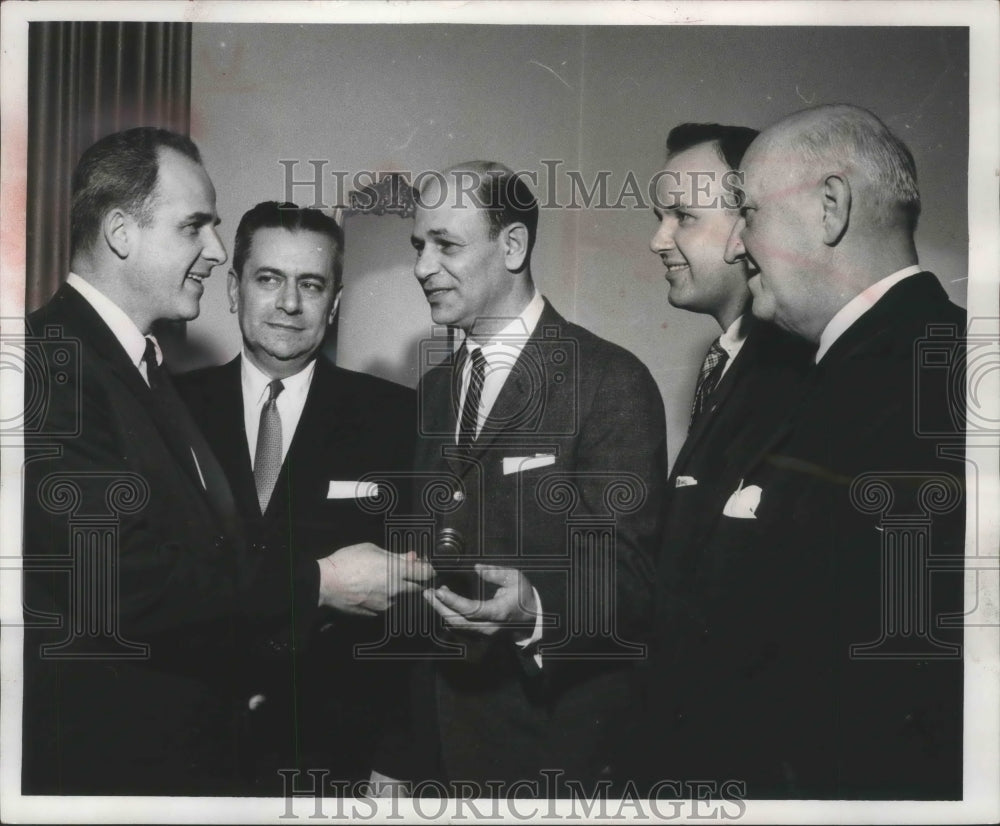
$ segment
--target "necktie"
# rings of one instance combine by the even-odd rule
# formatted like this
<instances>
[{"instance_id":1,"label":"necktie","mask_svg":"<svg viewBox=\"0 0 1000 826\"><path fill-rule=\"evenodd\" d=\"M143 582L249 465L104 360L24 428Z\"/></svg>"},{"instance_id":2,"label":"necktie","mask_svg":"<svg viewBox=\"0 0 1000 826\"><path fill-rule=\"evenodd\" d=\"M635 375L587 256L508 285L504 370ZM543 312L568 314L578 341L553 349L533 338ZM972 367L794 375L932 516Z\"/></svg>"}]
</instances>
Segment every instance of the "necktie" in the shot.
<instances>
[{"instance_id":1,"label":"necktie","mask_svg":"<svg viewBox=\"0 0 1000 826\"><path fill-rule=\"evenodd\" d=\"M485 376L486 360L480 347L472 348L471 355L472 364L469 383L460 419L459 445L469 446L475 442L480 403Z\"/></svg>"},{"instance_id":2,"label":"necktie","mask_svg":"<svg viewBox=\"0 0 1000 826\"><path fill-rule=\"evenodd\" d=\"M197 483L203 487L214 510L222 518L226 533L232 537L242 536L242 527L239 523L231 490L222 469L184 403L177 394L166 370L157 363L155 342L147 336L143 360L146 364L147 378L151 392L159 412L157 416L165 438L174 445L175 452L185 461Z\"/></svg>"},{"instance_id":3,"label":"necktie","mask_svg":"<svg viewBox=\"0 0 1000 826\"><path fill-rule=\"evenodd\" d=\"M284 387L281 381L276 379L268 384L269 396L262 408L259 423L254 464L254 475L261 514L265 513L281 468L282 460L282 438L281 421L276 402Z\"/></svg>"},{"instance_id":4,"label":"necktie","mask_svg":"<svg viewBox=\"0 0 1000 826\"><path fill-rule=\"evenodd\" d=\"M150 337L146 337L145 342L145 348L143 356L143 360L146 365L147 381L151 389L155 391L161 389L163 383L162 376L162 369L157 362L156 351L156 345L154 339Z\"/></svg>"},{"instance_id":5,"label":"necktie","mask_svg":"<svg viewBox=\"0 0 1000 826\"><path fill-rule=\"evenodd\" d=\"M720 380L728 359L728 354L721 346L718 340L712 342L702 365L697 384L692 409L691 421L693 424L706 408L708 399L717 386Z\"/></svg>"}]
</instances>

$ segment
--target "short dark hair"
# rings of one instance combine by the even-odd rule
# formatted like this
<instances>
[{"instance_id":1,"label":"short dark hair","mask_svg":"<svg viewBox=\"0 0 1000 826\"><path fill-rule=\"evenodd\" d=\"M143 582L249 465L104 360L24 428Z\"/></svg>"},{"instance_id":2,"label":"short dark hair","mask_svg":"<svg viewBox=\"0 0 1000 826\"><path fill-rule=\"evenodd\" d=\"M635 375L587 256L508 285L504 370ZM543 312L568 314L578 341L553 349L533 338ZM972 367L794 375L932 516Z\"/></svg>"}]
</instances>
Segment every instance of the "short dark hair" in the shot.
<instances>
[{"instance_id":1,"label":"short dark hair","mask_svg":"<svg viewBox=\"0 0 1000 826\"><path fill-rule=\"evenodd\" d=\"M313 231L327 236L334 243L334 260L333 264L335 283L340 284L342 274L344 241L343 231L335 219L314 208L301 207L291 202L266 201L257 204L243 215L236 231L233 253L233 271L241 278L243 267L250 253L253 236L258 230L266 228L279 228L291 231Z\"/></svg>"},{"instance_id":2,"label":"short dark hair","mask_svg":"<svg viewBox=\"0 0 1000 826\"><path fill-rule=\"evenodd\" d=\"M495 240L504 228L516 223L524 223L528 234L528 251L525 261L529 259L535 240L539 216L538 202L521 175L515 173L507 166L494 161L475 160L454 165L441 175L431 176L441 181L452 175L456 180L469 179L476 185L470 189L476 207L484 210L487 218L490 238ZM465 194L466 187L458 187ZM420 203L420 192L415 199Z\"/></svg>"},{"instance_id":3,"label":"short dark hair","mask_svg":"<svg viewBox=\"0 0 1000 826\"><path fill-rule=\"evenodd\" d=\"M201 165L202 161L197 146L186 136L158 127L138 127L105 136L85 150L73 173L71 189L71 254L93 243L99 235L101 221L108 210L118 207L133 215L143 227L151 221L151 208L158 180L160 149L172 149Z\"/></svg>"},{"instance_id":4,"label":"short dark hair","mask_svg":"<svg viewBox=\"0 0 1000 826\"><path fill-rule=\"evenodd\" d=\"M747 149L760 132L748 127L724 125L713 123L681 123L669 132L666 143L666 150L668 158L690 148L705 143L712 143L721 159L732 169L738 168Z\"/></svg>"}]
</instances>

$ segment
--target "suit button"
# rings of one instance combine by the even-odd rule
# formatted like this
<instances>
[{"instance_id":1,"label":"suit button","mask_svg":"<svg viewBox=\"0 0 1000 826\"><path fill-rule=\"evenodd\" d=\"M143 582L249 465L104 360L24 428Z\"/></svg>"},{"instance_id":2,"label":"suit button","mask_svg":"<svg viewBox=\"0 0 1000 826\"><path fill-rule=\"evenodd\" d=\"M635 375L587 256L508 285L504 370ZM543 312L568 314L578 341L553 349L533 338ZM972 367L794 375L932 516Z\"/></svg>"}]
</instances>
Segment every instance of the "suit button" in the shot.
<instances>
[{"instance_id":1,"label":"suit button","mask_svg":"<svg viewBox=\"0 0 1000 826\"><path fill-rule=\"evenodd\" d=\"M220 535L214 537L213 541L214 545L217 549L221 549L225 543L225 537Z\"/></svg>"},{"instance_id":2,"label":"suit button","mask_svg":"<svg viewBox=\"0 0 1000 826\"><path fill-rule=\"evenodd\" d=\"M454 502L460 502L464 501L465 495L461 490L455 490L452 497Z\"/></svg>"},{"instance_id":3,"label":"suit button","mask_svg":"<svg viewBox=\"0 0 1000 826\"><path fill-rule=\"evenodd\" d=\"M247 705L250 711L256 710L266 702L266 696L262 694L255 694L249 698Z\"/></svg>"}]
</instances>

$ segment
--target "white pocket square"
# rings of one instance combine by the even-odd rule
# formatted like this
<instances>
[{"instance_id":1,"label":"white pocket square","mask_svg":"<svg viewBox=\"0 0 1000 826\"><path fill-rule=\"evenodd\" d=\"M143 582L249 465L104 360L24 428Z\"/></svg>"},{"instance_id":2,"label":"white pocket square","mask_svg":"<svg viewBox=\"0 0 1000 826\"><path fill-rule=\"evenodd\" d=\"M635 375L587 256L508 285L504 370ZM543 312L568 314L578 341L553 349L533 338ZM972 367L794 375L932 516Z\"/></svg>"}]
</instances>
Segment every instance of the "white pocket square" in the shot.
<instances>
[{"instance_id":1,"label":"white pocket square","mask_svg":"<svg viewBox=\"0 0 1000 826\"><path fill-rule=\"evenodd\" d=\"M756 519L756 511L759 505L762 493L761 487L756 485L742 487L742 480L740 485L727 500L723 512L724 516L741 519Z\"/></svg>"},{"instance_id":2,"label":"white pocket square","mask_svg":"<svg viewBox=\"0 0 1000 826\"><path fill-rule=\"evenodd\" d=\"M326 499L347 499L370 498L377 497L379 494L378 483L357 481L330 481Z\"/></svg>"},{"instance_id":3,"label":"white pocket square","mask_svg":"<svg viewBox=\"0 0 1000 826\"><path fill-rule=\"evenodd\" d=\"M551 465L555 463L555 454L536 454L532 456L503 457L502 461L503 475L508 475Z\"/></svg>"},{"instance_id":4,"label":"white pocket square","mask_svg":"<svg viewBox=\"0 0 1000 826\"><path fill-rule=\"evenodd\" d=\"M690 476L678 476L675 480L675 488L678 488L697 485L699 481L695 478Z\"/></svg>"}]
</instances>

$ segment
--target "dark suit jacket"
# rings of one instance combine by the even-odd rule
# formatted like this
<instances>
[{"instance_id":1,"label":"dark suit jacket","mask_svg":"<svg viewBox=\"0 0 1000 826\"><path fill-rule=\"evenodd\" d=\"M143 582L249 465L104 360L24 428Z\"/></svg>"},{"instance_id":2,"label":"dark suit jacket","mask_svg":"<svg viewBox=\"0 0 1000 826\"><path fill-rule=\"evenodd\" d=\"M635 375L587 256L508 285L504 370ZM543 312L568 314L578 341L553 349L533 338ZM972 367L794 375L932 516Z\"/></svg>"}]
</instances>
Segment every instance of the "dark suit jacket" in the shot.
<instances>
[{"instance_id":1,"label":"dark suit jacket","mask_svg":"<svg viewBox=\"0 0 1000 826\"><path fill-rule=\"evenodd\" d=\"M297 604L305 614L318 600L318 568L280 566L244 545L231 507L232 497L210 451L203 447L203 473L211 480L214 466L218 477L213 500L202 486L185 436L154 402L153 394L99 315L74 289L64 286L47 306L28 317L34 368L29 383L38 393L25 471L25 534L24 759L22 779L24 793L83 794L214 794L235 787L238 728L224 697L237 639L244 628L287 610L287 591L273 588L276 580L294 578ZM44 656L39 646L57 644L69 638L74 644ZM138 652L131 643L148 644L148 653ZM81 564L68 572L74 554ZM55 627L42 614L58 617Z\"/></svg>"},{"instance_id":2,"label":"dark suit jacket","mask_svg":"<svg viewBox=\"0 0 1000 826\"><path fill-rule=\"evenodd\" d=\"M663 557L665 561L687 555L690 549L701 547L731 491L723 472L726 467L739 463L741 456L759 450L760 443L778 423L787 417L790 405L801 391L803 377L811 364L815 347L773 325L760 322L749 316L742 321L747 327L747 337L737 356L708 400L708 406L692 425L672 468L669 480ZM658 608L663 607L664 588L669 587L670 569L666 563L659 567Z\"/></svg>"},{"instance_id":3,"label":"dark suit jacket","mask_svg":"<svg viewBox=\"0 0 1000 826\"><path fill-rule=\"evenodd\" d=\"M178 378L179 388L214 447L235 492L238 508L259 551L291 567L296 560L316 559L347 545L368 541L387 548L385 512L353 498L327 498L330 481L355 482L374 474L403 493L396 507L405 509L416 429L415 394L410 390L377 378L339 368L319 357L303 410L265 515L260 514L244 424L240 360L239 356L226 365L194 372ZM310 613L305 623L291 613L293 583L285 578L289 611L267 632L250 641L235 695L240 711L247 717L247 765L258 794L284 794L279 768L329 769L329 780L368 778L386 705L399 701L402 675L399 660L355 658L354 645L376 645L387 633L386 619L353 618L331 612ZM247 701L256 694L259 705L250 710Z\"/></svg>"},{"instance_id":4,"label":"dark suit jacket","mask_svg":"<svg viewBox=\"0 0 1000 826\"><path fill-rule=\"evenodd\" d=\"M468 645L464 657L422 663L415 678L415 740L426 747L417 765L408 771L386 760L383 770L387 775L455 781L514 783L520 779L539 784L541 769L562 770L565 778L587 783L615 777L635 720L637 688L634 666L650 622L654 560L659 543L666 467L664 414L660 394L647 369L630 353L563 319L547 302L540 321L510 373L475 445L469 450L454 445L456 415L450 359L426 373L420 385L421 433L417 450L417 470L435 496L416 497L416 501L436 505L436 531L455 530L464 548L458 565L482 561L522 569L538 592L546 619L540 672L529 652L518 649L508 632ZM434 567L445 577L450 558L439 546ZM537 466L522 467L526 458L541 459Z\"/></svg>"},{"instance_id":5,"label":"dark suit jacket","mask_svg":"<svg viewBox=\"0 0 1000 826\"><path fill-rule=\"evenodd\" d=\"M955 337L964 335L965 312L950 303L934 276L924 273L899 283L842 335L807 376L805 391L783 423L726 469L731 491L758 485L761 491L755 519L724 516L720 506L706 538L668 561L667 616L660 629L669 646L662 675L658 746L650 756L658 779L742 781L750 798L952 798L961 796L962 663L955 634L935 626L942 613L962 610L962 581L957 572L928 571L920 548L960 570L964 530L961 409L965 400L948 386L962 365ZM934 324L953 325L949 336L931 330L937 361L924 358L917 344ZM937 446L950 438L921 434L951 432L957 458L939 457ZM858 647L883 639L883 647ZM883 564L883 539L889 552Z\"/></svg>"}]
</instances>

